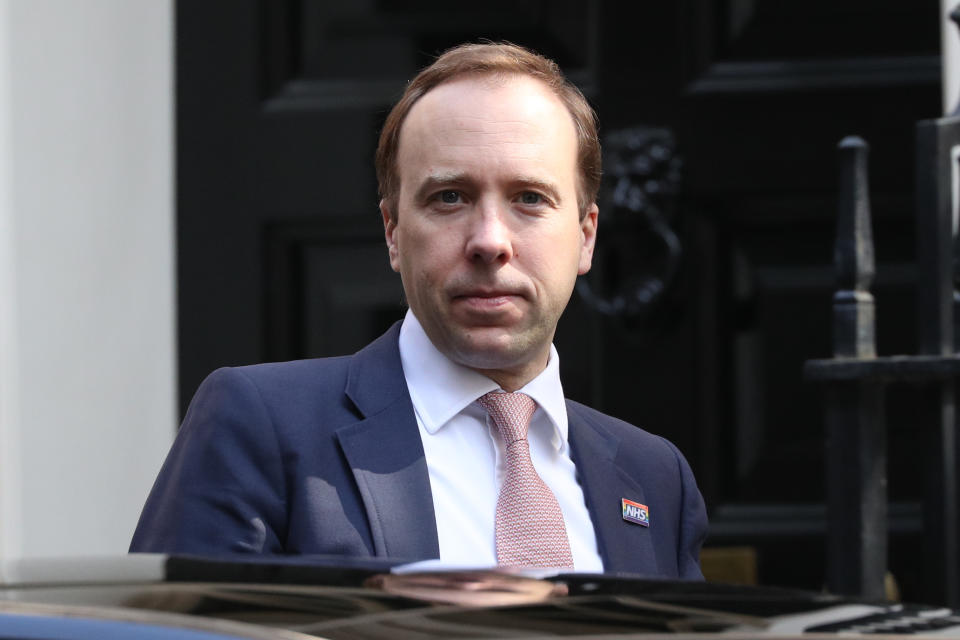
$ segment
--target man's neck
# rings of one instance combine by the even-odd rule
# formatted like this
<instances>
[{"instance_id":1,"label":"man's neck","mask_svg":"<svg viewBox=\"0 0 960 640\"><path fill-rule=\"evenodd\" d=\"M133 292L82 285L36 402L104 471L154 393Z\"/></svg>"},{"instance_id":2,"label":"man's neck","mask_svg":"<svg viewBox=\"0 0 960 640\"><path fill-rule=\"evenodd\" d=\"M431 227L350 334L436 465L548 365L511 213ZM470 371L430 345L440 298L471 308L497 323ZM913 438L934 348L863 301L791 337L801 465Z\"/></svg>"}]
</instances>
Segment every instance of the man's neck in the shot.
<instances>
[{"instance_id":1,"label":"man's neck","mask_svg":"<svg viewBox=\"0 0 960 640\"><path fill-rule=\"evenodd\" d=\"M545 358L538 358L536 362L526 363L522 367L515 369L487 369L471 368L475 371L491 379L499 385L504 391L511 392L519 390L545 370L549 357L549 351Z\"/></svg>"}]
</instances>

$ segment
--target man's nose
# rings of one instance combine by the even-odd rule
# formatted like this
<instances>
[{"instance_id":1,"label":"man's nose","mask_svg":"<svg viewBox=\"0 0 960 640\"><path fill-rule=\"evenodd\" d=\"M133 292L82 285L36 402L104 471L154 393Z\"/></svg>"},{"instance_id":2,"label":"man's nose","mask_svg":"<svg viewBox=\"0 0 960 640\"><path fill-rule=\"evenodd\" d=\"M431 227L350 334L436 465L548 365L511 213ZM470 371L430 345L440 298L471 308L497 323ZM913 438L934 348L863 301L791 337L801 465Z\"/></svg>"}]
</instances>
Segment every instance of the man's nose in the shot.
<instances>
[{"instance_id":1,"label":"man's nose","mask_svg":"<svg viewBox=\"0 0 960 640\"><path fill-rule=\"evenodd\" d=\"M513 254L512 234L505 218L508 214L504 207L493 204L478 208L471 221L465 248L468 261L478 261L490 264L498 262L505 263L509 261Z\"/></svg>"}]
</instances>

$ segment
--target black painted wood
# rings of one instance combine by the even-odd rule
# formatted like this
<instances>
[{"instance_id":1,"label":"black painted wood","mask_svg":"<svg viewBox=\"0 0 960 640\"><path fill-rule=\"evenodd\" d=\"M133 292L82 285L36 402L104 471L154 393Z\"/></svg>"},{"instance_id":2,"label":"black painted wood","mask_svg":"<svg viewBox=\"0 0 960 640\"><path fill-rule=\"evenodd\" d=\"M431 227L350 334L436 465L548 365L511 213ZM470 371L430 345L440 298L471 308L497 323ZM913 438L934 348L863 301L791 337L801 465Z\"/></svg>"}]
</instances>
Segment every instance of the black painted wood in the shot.
<instances>
[{"instance_id":1,"label":"black painted wood","mask_svg":"<svg viewBox=\"0 0 960 640\"><path fill-rule=\"evenodd\" d=\"M839 381L872 380L887 382L895 381L916 383L952 379L960 375L960 355L938 356L918 356L896 355L862 359L857 358L815 359L804 364L804 373L806 378L813 381Z\"/></svg>"},{"instance_id":2,"label":"black painted wood","mask_svg":"<svg viewBox=\"0 0 960 640\"><path fill-rule=\"evenodd\" d=\"M350 352L401 310L397 278L388 269L371 165L376 134L390 102L416 68L444 47L472 38L507 38L554 56L600 110L602 132L642 126L672 130L682 169L673 227L685 251L655 327L639 327L594 313L575 296L556 334L566 393L675 441L691 462L725 544L752 544L759 550L762 581L821 588L824 536L806 528L788 543L755 535L757 528L743 513L767 514L771 503L787 511L825 502L824 425L816 387L802 384L801 363L831 353L829 322L836 191L834 144L852 131L872 142L873 209L878 262L873 291L884 313L876 331L882 353L914 353L913 122L938 115L940 101L936 41L939 11L937 0L791 3L742 3L695 0L662 3L496 0L478 8L431 0L402 0L386 3L332 3L315 0L177 0L178 312L181 404L184 408L203 376L220 365ZM891 497L908 504L921 500L909 403L891 397L890 446ZM907 530L891 540L891 565L909 594L924 578L905 553L919 537ZM601 202L600 242L604 242L604 220L610 204ZM341 292L351 285L366 293L348 299Z\"/></svg>"}]
</instances>

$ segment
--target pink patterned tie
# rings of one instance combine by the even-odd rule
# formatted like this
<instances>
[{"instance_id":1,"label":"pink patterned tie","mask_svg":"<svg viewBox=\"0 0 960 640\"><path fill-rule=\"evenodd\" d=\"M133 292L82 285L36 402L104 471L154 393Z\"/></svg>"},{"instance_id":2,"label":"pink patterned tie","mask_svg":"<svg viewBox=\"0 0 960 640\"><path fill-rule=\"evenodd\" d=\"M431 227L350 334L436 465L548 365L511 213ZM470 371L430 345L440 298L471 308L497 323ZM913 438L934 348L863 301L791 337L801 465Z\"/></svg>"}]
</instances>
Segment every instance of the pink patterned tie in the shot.
<instances>
[{"instance_id":1,"label":"pink patterned tie","mask_svg":"<svg viewBox=\"0 0 960 640\"><path fill-rule=\"evenodd\" d=\"M497 426L506 446L506 474L498 497L496 513L496 545L498 564L506 566L551 567L574 567L561 509L553 493L536 472L531 460L527 432L530 420L536 409L536 401L522 393L490 392L478 399Z\"/></svg>"}]
</instances>

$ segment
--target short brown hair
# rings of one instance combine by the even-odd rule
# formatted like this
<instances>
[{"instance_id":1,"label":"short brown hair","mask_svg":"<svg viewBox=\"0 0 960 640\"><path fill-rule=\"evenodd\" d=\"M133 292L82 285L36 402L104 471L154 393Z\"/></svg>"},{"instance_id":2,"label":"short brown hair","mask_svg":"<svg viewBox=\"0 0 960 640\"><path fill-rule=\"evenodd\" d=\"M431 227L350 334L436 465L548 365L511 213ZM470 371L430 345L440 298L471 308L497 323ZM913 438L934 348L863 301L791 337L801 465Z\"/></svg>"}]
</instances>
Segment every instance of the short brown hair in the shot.
<instances>
[{"instance_id":1,"label":"short brown hair","mask_svg":"<svg viewBox=\"0 0 960 640\"><path fill-rule=\"evenodd\" d=\"M499 43L463 44L446 51L429 66L420 71L408 84L403 94L388 116L380 135L375 162L380 197L390 203L391 216L396 216L396 199L399 189L397 158L401 128L411 108L421 97L434 88L461 76L478 74L518 74L532 77L545 83L569 111L576 129L580 178L578 189L578 201L581 217L596 199L601 177L601 155L596 114L578 88L567 80L555 62L520 46L506 42Z\"/></svg>"}]
</instances>

